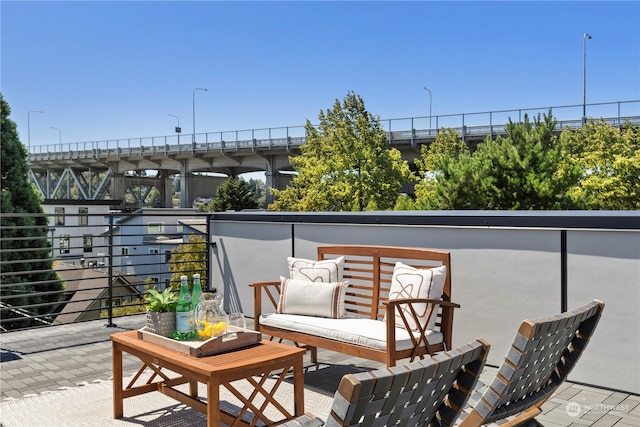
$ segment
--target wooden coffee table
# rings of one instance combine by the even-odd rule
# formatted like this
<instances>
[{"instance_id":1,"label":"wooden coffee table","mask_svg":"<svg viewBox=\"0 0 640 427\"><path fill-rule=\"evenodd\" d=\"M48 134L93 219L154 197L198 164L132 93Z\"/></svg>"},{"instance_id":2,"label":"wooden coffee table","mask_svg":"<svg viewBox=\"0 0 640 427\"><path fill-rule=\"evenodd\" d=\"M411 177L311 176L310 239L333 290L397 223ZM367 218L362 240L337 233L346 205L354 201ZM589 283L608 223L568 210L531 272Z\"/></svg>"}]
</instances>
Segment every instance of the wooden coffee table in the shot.
<instances>
[{"instance_id":1,"label":"wooden coffee table","mask_svg":"<svg viewBox=\"0 0 640 427\"><path fill-rule=\"evenodd\" d=\"M123 399L150 392L158 391L207 415L208 427L219 427L222 421L229 425L253 425L241 419L249 410L254 416L254 424L258 419L268 425L273 425L304 413L304 393L303 360L304 349L268 341L246 348L206 357L194 357L161 345L138 339L137 330L111 334L112 346L113 392L114 400L114 419L123 417ZM244 405L236 416L220 410L220 386L224 387L239 399ZM134 355L142 361L142 366L127 386L123 388L123 353ZM284 390L279 387L292 369L293 373L294 395L293 414L281 404ZM267 405L278 410L284 418L273 421L264 414ZM251 384L251 393L242 393L232 382L244 380ZM206 401L198 397L198 383L206 384L207 392ZM184 393L174 387L189 382L189 393ZM265 383L273 371L278 371L272 382ZM149 368L149 375L142 375ZM257 400L263 403L253 403Z\"/></svg>"}]
</instances>

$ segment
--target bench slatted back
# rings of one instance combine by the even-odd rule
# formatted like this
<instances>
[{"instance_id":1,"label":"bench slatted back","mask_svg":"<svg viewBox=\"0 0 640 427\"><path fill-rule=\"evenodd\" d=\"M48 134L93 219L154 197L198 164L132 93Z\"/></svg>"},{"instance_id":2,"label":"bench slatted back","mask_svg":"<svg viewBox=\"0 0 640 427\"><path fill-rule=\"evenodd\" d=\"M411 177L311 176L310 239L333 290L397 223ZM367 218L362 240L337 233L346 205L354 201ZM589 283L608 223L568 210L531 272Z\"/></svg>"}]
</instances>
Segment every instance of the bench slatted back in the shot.
<instances>
[{"instance_id":1,"label":"bench slatted back","mask_svg":"<svg viewBox=\"0 0 640 427\"><path fill-rule=\"evenodd\" d=\"M451 301L451 277L450 254L446 252L427 249L384 246L350 245L337 245L335 246L321 246L317 248L318 260L333 259L341 256L345 257L343 280L350 282L345 299L345 307L349 314L381 320L384 318L385 312L384 304L388 299L394 267L397 261L418 268L438 267L444 265L448 268L442 298L446 301ZM440 326L441 312L439 312L436 325Z\"/></svg>"}]
</instances>

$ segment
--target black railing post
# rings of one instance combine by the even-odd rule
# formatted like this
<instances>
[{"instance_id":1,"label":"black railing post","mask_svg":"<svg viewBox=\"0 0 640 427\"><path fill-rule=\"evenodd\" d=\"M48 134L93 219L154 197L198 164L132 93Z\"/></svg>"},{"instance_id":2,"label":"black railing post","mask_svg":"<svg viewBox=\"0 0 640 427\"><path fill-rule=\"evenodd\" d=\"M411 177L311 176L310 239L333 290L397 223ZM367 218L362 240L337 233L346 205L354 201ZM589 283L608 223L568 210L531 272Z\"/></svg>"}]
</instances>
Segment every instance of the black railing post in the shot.
<instances>
[{"instance_id":1,"label":"black railing post","mask_svg":"<svg viewBox=\"0 0 640 427\"><path fill-rule=\"evenodd\" d=\"M206 214L206 239L207 243L206 248L205 260L206 270L207 268L206 274L207 280L205 285L206 292L212 292L212 284L213 278L212 276L213 270L211 267L211 253L217 245L212 241L211 230L211 214Z\"/></svg>"},{"instance_id":2,"label":"black railing post","mask_svg":"<svg viewBox=\"0 0 640 427\"><path fill-rule=\"evenodd\" d=\"M567 230L561 230L560 237L561 243L560 241L561 246L560 250L561 254L561 312L565 313L568 309L568 301L567 303L568 295L568 279L567 256Z\"/></svg>"},{"instance_id":3,"label":"black railing post","mask_svg":"<svg viewBox=\"0 0 640 427\"><path fill-rule=\"evenodd\" d=\"M108 293L109 299L107 307L108 313L108 323L105 325L108 327L117 327L117 325L113 323L113 284L114 280L113 275L113 220L114 214L109 212L109 219L108 242L109 240L108 249L108 281L109 279L108 288Z\"/></svg>"}]
</instances>

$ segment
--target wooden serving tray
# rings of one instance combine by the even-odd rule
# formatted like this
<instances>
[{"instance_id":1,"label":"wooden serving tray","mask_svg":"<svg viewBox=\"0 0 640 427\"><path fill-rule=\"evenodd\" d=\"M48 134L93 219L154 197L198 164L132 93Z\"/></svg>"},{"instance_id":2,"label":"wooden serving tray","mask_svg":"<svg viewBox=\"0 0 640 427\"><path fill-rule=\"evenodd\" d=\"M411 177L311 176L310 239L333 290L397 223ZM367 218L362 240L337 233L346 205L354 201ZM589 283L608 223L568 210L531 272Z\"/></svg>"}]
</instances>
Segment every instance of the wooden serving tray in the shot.
<instances>
[{"instance_id":1,"label":"wooden serving tray","mask_svg":"<svg viewBox=\"0 0 640 427\"><path fill-rule=\"evenodd\" d=\"M150 342L196 357L201 357L213 355L257 344L261 342L262 338L262 334L255 331L238 329L234 331L234 326L229 326L226 334L205 341L197 340L179 341L171 338L165 337L149 332L145 326L137 331L138 338Z\"/></svg>"}]
</instances>

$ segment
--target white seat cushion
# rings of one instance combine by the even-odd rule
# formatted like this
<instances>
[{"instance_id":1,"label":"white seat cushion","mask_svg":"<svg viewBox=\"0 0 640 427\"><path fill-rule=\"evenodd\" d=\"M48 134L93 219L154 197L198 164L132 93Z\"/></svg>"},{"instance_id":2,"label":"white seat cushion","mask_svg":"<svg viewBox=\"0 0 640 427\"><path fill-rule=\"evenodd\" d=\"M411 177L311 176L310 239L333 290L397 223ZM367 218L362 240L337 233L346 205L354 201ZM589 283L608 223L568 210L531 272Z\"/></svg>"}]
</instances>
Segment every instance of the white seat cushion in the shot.
<instances>
[{"instance_id":1,"label":"white seat cushion","mask_svg":"<svg viewBox=\"0 0 640 427\"><path fill-rule=\"evenodd\" d=\"M375 349L386 350L386 323L381 321L363 318L347 317L337 319L298 315L271 313L261 315L259 321L262 325L298 332ZM413 348L409 333L406 329L396 326L396 350L405 350ZM427 339L430 344L442 343L443 338L442 333L437 331L427 331Z\"/></svg>"}]
</instances>

